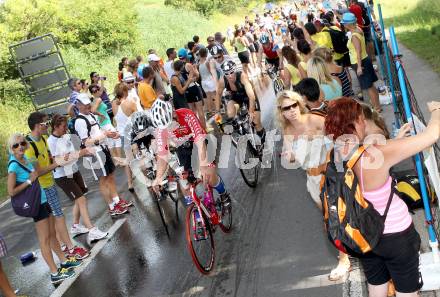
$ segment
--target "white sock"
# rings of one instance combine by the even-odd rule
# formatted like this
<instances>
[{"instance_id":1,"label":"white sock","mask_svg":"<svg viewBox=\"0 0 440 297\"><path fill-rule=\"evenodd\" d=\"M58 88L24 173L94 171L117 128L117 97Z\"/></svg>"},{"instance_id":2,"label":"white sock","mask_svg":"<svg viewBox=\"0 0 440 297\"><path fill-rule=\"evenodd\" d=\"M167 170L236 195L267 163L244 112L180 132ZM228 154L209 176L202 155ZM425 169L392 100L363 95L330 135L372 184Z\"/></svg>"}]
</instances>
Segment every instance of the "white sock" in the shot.
<instances>
[{"instance_id":1,"label":"white sock","mask_svg":"<svg viewBox=\"0 0 440 297\"><path fill-rule=\"evenodd\" d=\"M113 210L116 203L113 202L109 204L110 211L111 210Z\"/></svg>"},{"instance_id":2,"label":"white sock","mask_svg":"<svg viewBox=\"0 0 440 297\"><path fill-rule=\"evenodd\" d=\"M117 202L118 204L120 200L119 196L114 196L116 197L112 198L113 202L117 204Z\"/></svg>"}]
</instances>

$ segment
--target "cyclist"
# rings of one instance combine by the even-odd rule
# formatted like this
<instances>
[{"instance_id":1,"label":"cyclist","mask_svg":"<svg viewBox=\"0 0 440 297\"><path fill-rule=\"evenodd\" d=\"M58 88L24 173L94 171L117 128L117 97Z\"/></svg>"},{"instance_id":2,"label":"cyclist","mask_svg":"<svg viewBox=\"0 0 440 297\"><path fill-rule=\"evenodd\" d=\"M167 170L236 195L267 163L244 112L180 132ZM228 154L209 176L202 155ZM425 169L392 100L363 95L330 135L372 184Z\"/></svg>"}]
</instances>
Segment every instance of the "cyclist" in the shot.
<instances>
[{"instance_id":1,"label":"cyclist","mask_svg":"<svg viewBox=\"0 0 440 297\"><path fill-rule=\"evenodd\" d=\"M228 56L230 55L225 55L221 46L217 45L213 45L209 50L210 57L209 55L208 59L209 67L212 74L215 80L215 84L218 85L218 83L221 79L223 76L223 72L221 68L222 64L228 61L233 61L232 57ZM216 96L215 99L215 110L217 114L220 110L221 102L220 97Z\"/></svg>"},{"instance_id":2,"label":"cyclist","mask_svg":"<svg viewBox=\"0 0 440 297\"><path fill-rule=\"evenodd\" d=\"M190 181L194 180L194 172L191 164L193 145L195 144L197 148L199 164L199 172L204 182L214 188L220 196L221 203L225 206L230 206L230 198L229 194L226 190L225 185L221 177L217 174L216 169L215 162L207 164L207 144L205 140L206 132L202 127L195 113L189 109L185 108L174 110L171 103L158 98L153 105L151 112L151 116L153 125L156 129L155 135L157 147L157 167L156 178L153 182L153 189L157 192L164 176L167 170L167 164L169 160L169 145L170 141L177 143L177 154L180 165L184 167L184 173L181 178L182 189L187 204L191 203L191 198L189 194L189 188L185 187L186 181Z\"/></svg>"},{"instance_id":3,"label":"cyclist","mask_svg":"<svg viewBox=\"0 0 440 297\"><path fill-rule=\"evenodd\" d=\"M225 88L231 95L231 99L227 104L227 115L234 128L236 127L236 120L237 110L234 104L238 104L240 107L244 104L248 105L248 110L257 130L257 134L263 143L265 138L265 130L261 123L260 108L258 100L255 95L252 85L249 80L248 76L243 72L237 70L236 64L232 61L228 61L221 66L224 75L223 79L219 80L216 93L217 99L215 100L219 100Z\"/></svg>"},{"instance_id":4,"label":"cyclist","mask_svg":"<svg viewBox=\"0 0 440 297\"><path fill-rule=\"evenodd\" d=\"M259 68L264 69L264 66L262 62L263 54L265 55L266 59L265 61L274 68L274 72L277 72L279 68L280 70L282 67L282 59L280 59L281 55L281 49L277 48L275 48L275 46L274 42L270 40L269 36L266 34L262 34L259 40L262 46L260 47L259 48L257 56L257 64L261 67Z\"/></svg>"}]
</instances>

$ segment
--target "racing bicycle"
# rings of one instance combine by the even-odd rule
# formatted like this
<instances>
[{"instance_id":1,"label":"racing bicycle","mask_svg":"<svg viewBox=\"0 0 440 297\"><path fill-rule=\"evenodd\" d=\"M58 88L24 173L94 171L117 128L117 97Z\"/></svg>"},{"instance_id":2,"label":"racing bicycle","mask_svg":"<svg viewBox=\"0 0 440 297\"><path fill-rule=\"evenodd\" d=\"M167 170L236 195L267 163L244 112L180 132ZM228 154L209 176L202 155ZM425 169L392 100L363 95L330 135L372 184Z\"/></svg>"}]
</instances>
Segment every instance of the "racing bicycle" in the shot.
<instances>
[{"instance_id":1,"label":"racing bicycle","mask_svg":"<svg viewBox=\"0 0 440 297\"><path fill-rule=\"evenodd\" d=\"M215 199L212 188L208 185L204 185L202 181L194 178L193 180L189 180L190 184L190 194L192 199L192 203L188 208L186 214L186 237L188 249L191 255L193 262L198 270L203 274L209 274L213 269L215 261L215 243L213 235L218 225L224 233L230 233L232 226L232 206L230 201L226 204L222 202L220 198Z\"/></svg>"}]
</instances>

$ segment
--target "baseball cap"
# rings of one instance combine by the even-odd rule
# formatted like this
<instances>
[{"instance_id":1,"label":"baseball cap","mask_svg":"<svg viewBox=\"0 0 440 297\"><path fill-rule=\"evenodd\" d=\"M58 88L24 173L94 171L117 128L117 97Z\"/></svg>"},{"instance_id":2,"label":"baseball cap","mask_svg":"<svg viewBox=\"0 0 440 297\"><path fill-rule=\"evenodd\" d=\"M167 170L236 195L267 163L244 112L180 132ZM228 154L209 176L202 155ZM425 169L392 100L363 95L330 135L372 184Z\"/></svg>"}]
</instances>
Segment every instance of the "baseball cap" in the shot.
<instances>
[{"instance_id":1,"label":"baseball cap","mask_svg":"<svg viewBox=\"0 0 440 297\"><path fill-rule=\"evenodd\" d=\"M347 12L343 14L342 19L340 22L342 24L355 24L357 22L357 18L356 17L353 13Z\"/></svg>"},{"instance_id":2,"label":"baseball cap","mask_svg":"<svg viewBox=\"0 0 440 297\"><path fill-rule=\"evenodd\" d=\"M177 54L179 59L182 58L186 58L188 57L188 53L186 49L185 48L181 48L179 49Z\"/></svg>"},{"instance_id":3,"label":"baseball cap","mask_svg":"<svg viewBox=\"0 0 440 297\"><path fill-rule=\"evenodd\" d=\"M123 80L123 82L128 82L135 81L135 78L132 73L128 72L126 73L124 73Z\"/></svg>"},{"instance_id":4,"label":"baseball cap","mask_svg":"<svg viewBox=\"0 0 440 297\"><path fill-rule=\"evenodd\" d=\"M86 105L91 104L91 102L90 98L87 94L83 93L82 93L78 95L77 100L78 101L83 104Z\"/></svg>"},{"instance_id":5,"label":"baseball cap","mask_svg":"<svg viewBox=\"0 0 440 297\"><path fill-rule=\"evenodd\" d=\"M160 61L160 57L159 57L155 54L152 54L148 55L148 62L155 61Z\"/></svg>"}]
</instances>

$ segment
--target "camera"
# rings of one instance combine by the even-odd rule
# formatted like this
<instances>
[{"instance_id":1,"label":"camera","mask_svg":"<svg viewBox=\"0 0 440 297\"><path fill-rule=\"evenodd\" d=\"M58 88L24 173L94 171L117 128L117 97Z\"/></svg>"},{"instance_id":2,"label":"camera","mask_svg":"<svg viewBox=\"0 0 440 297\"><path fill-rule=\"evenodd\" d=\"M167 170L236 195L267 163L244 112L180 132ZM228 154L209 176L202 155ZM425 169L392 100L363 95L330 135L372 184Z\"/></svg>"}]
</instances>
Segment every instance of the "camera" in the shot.
<instances>
[{"instance_id":1,"label":"camera","mask_svg":"<svg viewBox=\"0 0 440 297\"><path fill-rule=\"evenodd\" d=\"M104 76L103 76L101 77L99 77L99 79L104 81L108 78Z\"/></svg>"}]
</instances>

